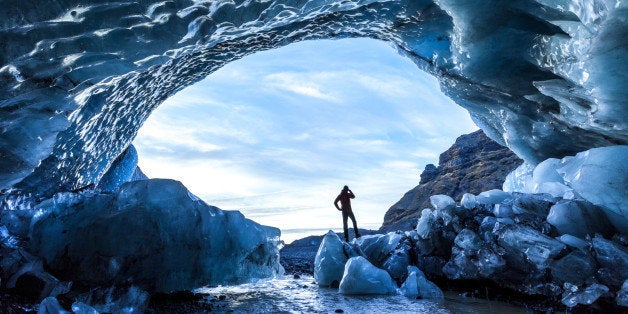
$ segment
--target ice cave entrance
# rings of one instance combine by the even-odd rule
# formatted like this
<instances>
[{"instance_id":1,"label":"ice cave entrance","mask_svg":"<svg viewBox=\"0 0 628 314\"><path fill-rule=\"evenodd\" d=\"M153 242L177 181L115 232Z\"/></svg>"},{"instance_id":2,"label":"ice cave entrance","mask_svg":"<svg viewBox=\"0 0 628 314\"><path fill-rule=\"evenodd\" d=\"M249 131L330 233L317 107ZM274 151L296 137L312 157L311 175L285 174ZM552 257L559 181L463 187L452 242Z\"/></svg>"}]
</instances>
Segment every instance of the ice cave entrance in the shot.
<instances>
[{"instance_id":1,"label":"ice cave entrance","mask_svg":"<svg viewBox=\"0 0 628 314\"><path fill-rule=\"evenodd\" d=\"M151 178L175 178L210 204L229 210L240 210L248 217L262 224L280 227L285 243L310 234L324 234L328 229L342 230L341 219L331 204L342 185L349 184L358 196L354 203L360 228L378 229L381 225L385 211L408 190L418 184L420 171L427 163L436 163L439 154L452 144L457 136L477 129L466 111L441 93L436 79L420 70L408 59L401 56L387 43L371 39L353 39L306 41L255 54L230 63L203 80L171 97L156 110L144 124L134 142L139 154L139 166Z\"/></svg>"}]
</instances>

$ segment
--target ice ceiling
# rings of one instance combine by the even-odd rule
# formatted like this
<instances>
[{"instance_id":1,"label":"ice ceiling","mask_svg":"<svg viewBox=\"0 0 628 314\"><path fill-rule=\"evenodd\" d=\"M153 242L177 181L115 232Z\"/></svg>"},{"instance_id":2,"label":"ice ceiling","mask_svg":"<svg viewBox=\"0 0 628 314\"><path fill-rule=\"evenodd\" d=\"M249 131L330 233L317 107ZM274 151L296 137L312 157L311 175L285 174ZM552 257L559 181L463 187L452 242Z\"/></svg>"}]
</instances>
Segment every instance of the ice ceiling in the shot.
<instances>
[{"instance_id":1,"label":"ice ceiling","mask_svg":"<svg viewBox=\"0 0 628 314\"><path fill-rule=\"evenodd\" d=\"M106 3L99 0L48 0L34 1L6 0L0 18L0 189L10 188L39 196L48 196L55 192L71 190L97 182L115 158L128 146L147 117L166 98L210 74L227 63L258 51L284 46L296 41L329 38L367 37L389 42L422 69L438 78L443 92L469 111L476 122L491 137L506 144L528 162L536 163L549 157L560 157L595 147L627 143L628 92L626 88L628 68L625 58L628 48L628 4L619 0L587 0L575 1L527 0L479 1L457 0L345 0L341 1L293 0L170 1L124 0Z\"/></svg>"}]
</instances>

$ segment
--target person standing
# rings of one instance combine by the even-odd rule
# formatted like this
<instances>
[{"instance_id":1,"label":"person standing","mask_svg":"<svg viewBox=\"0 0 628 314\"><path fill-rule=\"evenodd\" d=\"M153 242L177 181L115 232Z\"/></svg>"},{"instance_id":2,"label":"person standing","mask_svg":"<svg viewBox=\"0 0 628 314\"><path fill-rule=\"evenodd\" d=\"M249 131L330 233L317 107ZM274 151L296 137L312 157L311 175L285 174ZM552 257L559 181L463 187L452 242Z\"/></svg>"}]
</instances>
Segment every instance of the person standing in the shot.
<instances>
[{"instance_id":1,"label":"person standing","mask_svg":"<svg viewBox=\"0 0 628 314\"><path fill-rule=\"evenodd\" d=\"M351 218L353 225L354 230L355 238L359 238L361 236L358 229L354 213L353 213L351 205L351 199L355 199L355 196L348 186L345 185L340 193L337 197L334 202L335 207L340 211L342 211L343 223L343 227L345 239L347 243L349 240L348 227L347 222L348 218ZM337 204L340 203L340 206Z\"/></svg>"}]
</instances>

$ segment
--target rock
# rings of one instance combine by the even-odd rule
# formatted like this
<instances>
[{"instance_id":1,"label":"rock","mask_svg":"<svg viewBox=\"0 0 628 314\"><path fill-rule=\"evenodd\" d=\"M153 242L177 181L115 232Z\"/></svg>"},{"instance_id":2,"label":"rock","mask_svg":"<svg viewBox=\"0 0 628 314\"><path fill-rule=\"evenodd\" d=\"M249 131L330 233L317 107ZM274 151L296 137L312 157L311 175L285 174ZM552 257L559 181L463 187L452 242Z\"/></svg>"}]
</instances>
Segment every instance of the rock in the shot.
<instances>
[{"instance_id":1,"label":"rock","mask_svg":"<svg viewBox=\"0 0 628 314\"><path fill-rule=\"evenodd\" d=\"M418 186L408 192L386 212L380 232L410 229L419 217L422 209L430 206L430 196L440 194L449 196L456 200L460 200L464 193L472 193L477 194L483 191L494 189L500 189L506 176L519 165L523 162L511 151L488 138L482 131L477 131L470 134L460 136L452 146L440 156L438 169L434 170L433 165L428 165L423 173L428 173L421 180ZM469 202L466 202L467 206L471 206Z\"/></svg>"}]
</instances>

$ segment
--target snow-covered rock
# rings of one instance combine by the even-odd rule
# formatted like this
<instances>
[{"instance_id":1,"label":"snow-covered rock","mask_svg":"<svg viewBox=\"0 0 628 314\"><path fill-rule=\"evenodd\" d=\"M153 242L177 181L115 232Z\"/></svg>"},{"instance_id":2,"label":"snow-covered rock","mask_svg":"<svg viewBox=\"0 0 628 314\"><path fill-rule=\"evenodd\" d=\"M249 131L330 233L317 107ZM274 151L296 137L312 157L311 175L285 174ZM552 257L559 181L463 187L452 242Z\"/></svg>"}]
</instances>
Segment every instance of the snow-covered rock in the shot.
<instances>
[{"instance_id":1,"label":"snow-covered rock","mask_svg":"<svg viewBox=\"0 0 628 314\"><path fill-rule=\"evenodd\" d=\"M339 292L343 294L395 294L397 291L397 286L387 272L372 265L366 258L358 256L350 258L345 265L343 276L339 286Z\"/></svg>"},{"instance_id":2,"label":"snow-covered rock","mask_svg":"<svg viewBox=\"0 0 628 314\"><path fill-rule=\"evenodd\" d=\"M45 261L51 271L61 277L90 286L107 286L117 284L135 284L150 292L167 292L193 289L205 285L247 282L256 278L267 278L280 274L283 270L279 263L279 229L263 226L247 219L238 211L224 211L206 204L190 193L180 182L162 179L127 182L122 185L116 194L79 194L67 195L44 202L36 208L42 212L32 224L30 248Z\"/></svg>"},{"instance_id":3,"label":"snow-covered rock","mask_svg":"<svg viewBox=\"0 0 628 314\"><path fill-rule=\"evenodd\" d=\"M346 260L348 260L343 249L343 243L336 233L330 230L324 237L320 245L315 258L314 269L314 279L319 286L333 286L339 284L344 272Z\"/></svg>"}]
</instances>

